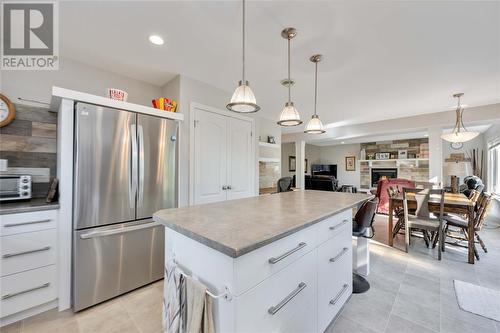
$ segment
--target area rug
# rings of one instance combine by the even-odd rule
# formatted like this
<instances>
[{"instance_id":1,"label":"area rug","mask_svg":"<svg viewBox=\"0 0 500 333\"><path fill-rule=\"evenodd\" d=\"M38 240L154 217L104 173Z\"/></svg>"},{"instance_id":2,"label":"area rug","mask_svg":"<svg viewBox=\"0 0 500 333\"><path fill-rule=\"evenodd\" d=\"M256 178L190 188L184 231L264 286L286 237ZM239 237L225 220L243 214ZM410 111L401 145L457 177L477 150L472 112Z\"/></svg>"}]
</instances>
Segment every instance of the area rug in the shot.
<instances>
[{"instance_id":1,"label":"area rug","mask_svg":"<svg viewBox=\"0 0 500 333\"><path fill-rule=\"evenodd\" d=\"M454 280L454 286L459 306L463 310L500 322L500 291L483 287L459 280Z\"/></svg>"}]
</instances>

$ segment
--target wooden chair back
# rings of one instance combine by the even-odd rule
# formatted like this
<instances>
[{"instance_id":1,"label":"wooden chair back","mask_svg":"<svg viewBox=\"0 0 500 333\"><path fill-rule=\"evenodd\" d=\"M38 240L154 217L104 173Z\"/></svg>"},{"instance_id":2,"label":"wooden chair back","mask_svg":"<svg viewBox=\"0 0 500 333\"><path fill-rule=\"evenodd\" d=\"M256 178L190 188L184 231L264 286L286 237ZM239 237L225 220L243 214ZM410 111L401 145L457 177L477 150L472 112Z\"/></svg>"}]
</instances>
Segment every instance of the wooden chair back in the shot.
<instances>
[{"instance_id":1,"label":"wooden chair back","mask_svg":"<svg viewBox=\"0 0 500 333\"><path fill-rule=\"evenodd\" d=\"M405 222L408 222L408 195L406 194L411 193L416 194L420 192L425 193L431 195L439 195L440 199L440 206L439 213L437 216L440 222L441 221L442 221L444 213L444 189L421 189L407 188L403 188L403 206L405 218Z\"/></svg>"},{"instance_id":2,"label":"wooden chair back","mask_svg":"<svg viewBox=\"0 0 500 333\"><path fill-rule=\"evenodd\" d=\"M481 230L484 224L485 218L487 217L490 206L492 199L492 195L487 193L483 192L478 200L476 213L475 218L475 225L474 225L476 230Z\"/></svg>"},{"instance_id":3,"label":"wooden chair back","mask_svg":"<svg viewBox=\"0 0 500 333\"><path fill-rule=\"evenodd\" d=\"M480 192L476 190L472 190L468 198L469 198L469 200L477 205L478 203L479 198L481 197L481 193Z\"/></svg>"}]
</instances>

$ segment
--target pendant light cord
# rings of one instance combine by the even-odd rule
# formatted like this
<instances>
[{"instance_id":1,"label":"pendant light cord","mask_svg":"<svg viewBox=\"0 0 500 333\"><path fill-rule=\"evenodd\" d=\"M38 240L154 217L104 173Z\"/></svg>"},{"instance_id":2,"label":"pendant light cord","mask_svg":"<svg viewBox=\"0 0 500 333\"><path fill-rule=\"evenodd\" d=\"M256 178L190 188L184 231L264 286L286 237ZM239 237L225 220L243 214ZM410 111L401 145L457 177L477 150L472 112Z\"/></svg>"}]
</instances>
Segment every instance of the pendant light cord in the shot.
<instances>
[{"instance_id":1,"label":"pendant light cord","mask_svg":"<svg viewBox=\"0 0 500 333\"><path fill-rule=\"evenodd\" d=\"M315 91L314 108L314 114L316 117L317 113L316 114L317 107L317 92L318 72L317 70L318 66L318 62L315 62Z\"/></svg>"},{"instance_id":2,"label":"pendant light cord","mask_svg":"<svg viewBox=\"0 0 500 333\"><path fill-rule=\"evenodd\" d=\"M290 37L288 37L288 102L291 102L291 84L290 67Z\"/></svg>"},{"instance_id":3,"label":"pendant light cord","mask_svg":"<svg viewBox=\"0 0 500 333\"><path fill-rule=\"evenodd\" d=\"M245 78L245 0L243 0L243 8L242 12L243 16L242 21L242 36L243 34L242 43L242 65L243 63L242 70L242 84L246 85Z\"/></svg>"}]
</instances>

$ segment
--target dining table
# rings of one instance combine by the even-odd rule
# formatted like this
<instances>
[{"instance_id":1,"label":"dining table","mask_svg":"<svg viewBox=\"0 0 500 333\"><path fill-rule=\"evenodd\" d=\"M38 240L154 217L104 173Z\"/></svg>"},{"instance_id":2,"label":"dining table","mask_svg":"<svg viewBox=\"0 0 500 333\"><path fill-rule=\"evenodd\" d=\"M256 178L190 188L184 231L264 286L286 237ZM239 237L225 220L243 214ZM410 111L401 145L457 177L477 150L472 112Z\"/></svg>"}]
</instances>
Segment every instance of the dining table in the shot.
<instances>
[{"instance_id":1,"label":"dining table","mask_svg":"<svg viewBox=\"0 0 500 333\"><path fill-rule=\"evenodd\" d=\"M445 193L444 204L444 213L449 213L463 215L467 217L468 223L467 237L468 241L468 263L473 264L475 260L474 253L474 211L475 203L467 198L464 194L458 193ZM389 217L388 224L389 246L393 247L393 217L395 208L403 206L403 193L399 193L389 198ZM439 212L440 207L440 195L430 195L428 202L428 208L431 213ZM413 193L408 193L408 206L409 210L416 209L417 204Z\"/></svg>"}]
</instances>

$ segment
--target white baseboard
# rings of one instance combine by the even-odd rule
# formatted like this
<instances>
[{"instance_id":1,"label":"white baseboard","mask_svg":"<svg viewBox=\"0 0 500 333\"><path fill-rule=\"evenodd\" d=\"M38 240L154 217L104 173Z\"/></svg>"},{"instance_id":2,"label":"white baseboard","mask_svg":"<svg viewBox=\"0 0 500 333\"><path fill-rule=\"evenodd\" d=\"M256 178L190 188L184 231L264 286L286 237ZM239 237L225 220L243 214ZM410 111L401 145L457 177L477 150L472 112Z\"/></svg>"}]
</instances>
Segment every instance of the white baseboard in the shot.
<instances>
[{"instance_id":1,"label":"white baseboard","mask_svg":"<svg viewBox=\"0 0 500 333\"><path fill-rule=\"evenodd\" d=\"M2 327L11 324L29 317L34 316L41 313L58 307L58 299L51 301L29 309L22 311L0 319L0 327Z\"/></svg>"}]
</instances>

